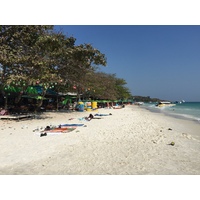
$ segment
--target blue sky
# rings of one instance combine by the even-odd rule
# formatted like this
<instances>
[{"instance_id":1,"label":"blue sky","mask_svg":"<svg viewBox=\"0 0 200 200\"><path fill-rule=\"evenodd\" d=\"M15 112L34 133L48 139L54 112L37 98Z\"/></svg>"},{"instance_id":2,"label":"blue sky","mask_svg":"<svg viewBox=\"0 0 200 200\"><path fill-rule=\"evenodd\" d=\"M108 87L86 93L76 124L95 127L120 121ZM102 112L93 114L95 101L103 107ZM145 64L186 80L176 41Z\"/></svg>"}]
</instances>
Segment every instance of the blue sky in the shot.
<instances>
[{"instance_id":1,"label":"blue sky","mask_svg":"<svg viewBox=\"0 0 200 200\"><path fill-rule=\"evenodd\" d=\"M76 45L85 43L89 43L106 55L107 61L107 67L101 67L101 71L113 74L115 73L117 77L125 79L128 87L133 95L137 95L155 97L162 99L175 101L183 99L187 101L200 101L200 26L185 25L181 26L175 25L171 26L165 25L153 25L147 26L143 25L139 26L135 25L77 25L71 25L54 26L56 30L60 30L68 36L72 36L76 38Z\"/></svg>"}]
</instances>

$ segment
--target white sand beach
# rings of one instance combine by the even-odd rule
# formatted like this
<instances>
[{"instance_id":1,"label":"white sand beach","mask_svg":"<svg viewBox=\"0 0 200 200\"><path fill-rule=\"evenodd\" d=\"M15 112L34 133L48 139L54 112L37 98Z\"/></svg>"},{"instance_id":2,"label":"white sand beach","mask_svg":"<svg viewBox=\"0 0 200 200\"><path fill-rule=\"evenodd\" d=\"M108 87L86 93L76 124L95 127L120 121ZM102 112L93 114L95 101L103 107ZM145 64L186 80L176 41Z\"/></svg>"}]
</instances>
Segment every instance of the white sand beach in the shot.
<instances>
[{"instance_id":1,"label":"white sand beach","mask_svg":"<svg viewBox=\"0 0 200 200\"><path fill-rule=\"evenodd\" d=\"M122 109L98 109L98 111L84 112L45 112L39 119L7 120L0 120L0 144L1 148L0 155L0 174L3 175L200 175L200 124L190 121L174 118L158 113L153 113L134 105L129 105ZM67 123L84 123L84 126L77 127L74 131L58 135L45 136L41 137L32 130L50 125L57 125ZM99 117L90 121L85 121L78 119L91 114L97 113L106 114L112 113L112 115ZM168 144L175 142L174 146Z\"/></svg>"}]
</instances>

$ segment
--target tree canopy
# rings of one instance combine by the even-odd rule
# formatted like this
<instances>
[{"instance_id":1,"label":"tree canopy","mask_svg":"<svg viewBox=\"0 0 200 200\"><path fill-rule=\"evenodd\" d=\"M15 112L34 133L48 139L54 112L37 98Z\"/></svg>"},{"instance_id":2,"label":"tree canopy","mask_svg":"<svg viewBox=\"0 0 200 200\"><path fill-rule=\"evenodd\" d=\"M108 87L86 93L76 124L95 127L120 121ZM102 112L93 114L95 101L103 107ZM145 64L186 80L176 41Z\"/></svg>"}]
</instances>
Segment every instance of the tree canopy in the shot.
<instances>
[{"instance_id":1,"label":"tree canopy","mask_svg":"<svg viewBox=\"0 0 200 200\"><path fill-rule=\"evenodd\" d=\"M126 98L131 95L127 87L125 87L126 83L124 79L117 78L115 74L108 74L96 71L100 67L106 66L106 56L90 44L75 45L76 38L72 37L68 37L62 33L53 31L53 26L27 26L0 25L0 30L0 86L1 92L5 98L7 98L9 89L12 87L17 87L16 93L18 93L18 100L30 85L39 85L43 87L43 97L49 87L65 92L74 91L78 93L86 94L95 97L93 98L110 99Z\"/></svg>"}]
</instances>

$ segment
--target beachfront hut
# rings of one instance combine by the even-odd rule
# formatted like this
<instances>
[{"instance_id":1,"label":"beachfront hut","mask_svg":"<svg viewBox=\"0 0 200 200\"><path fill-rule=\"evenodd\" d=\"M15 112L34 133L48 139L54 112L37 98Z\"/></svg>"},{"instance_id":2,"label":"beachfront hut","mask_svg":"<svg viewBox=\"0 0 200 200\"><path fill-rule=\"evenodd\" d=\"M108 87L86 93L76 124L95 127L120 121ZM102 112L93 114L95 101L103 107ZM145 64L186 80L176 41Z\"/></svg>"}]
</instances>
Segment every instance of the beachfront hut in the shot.
<instances>
[{"instance_id":1,"label":"beachfront hut","mask_svg":"<svg viewBox=\"0 0 200 200\"><path fill-rule=\"evenodd\" d=\"M21 91L20 87L12 86L13 85L8 85L3 88L3 92L0 95L0 106L5 108L6 110L8 106L9 105L13 105L13 104L15 101L15 99Z\"/></svg>"},{"instance_id":2,"label":"beachfront hut","mask_svg":"<svg viewBox=\"0 0 200 200\"><path fill-rule=\"evenodd\" d=\"M66 93L58 93L63 96L64 100L62 101L62 105L65 106L67 106L68 110L72 105L72 103L74 103L76 101L77 97L77 93L68 92Z\"/></svg>"},{"instance_id":3,"label":"beachfront hut","mask_svg":"<svg viewBox=\"0 0 200 200\"><path fill-rule=\"evenodd\" d=\"M60 95L56 92L51 89L47 89L44 96L44 88L42 86L38 85L33 85L35 86L29 86L25 92L25 93L22 97L26 99L28 99L24 101L31 103L30 104L36 105L40 100L41 104L40 110L50 109L58 109L58 105L61 98L61 95Z\"/></svg>"}]
</instances>

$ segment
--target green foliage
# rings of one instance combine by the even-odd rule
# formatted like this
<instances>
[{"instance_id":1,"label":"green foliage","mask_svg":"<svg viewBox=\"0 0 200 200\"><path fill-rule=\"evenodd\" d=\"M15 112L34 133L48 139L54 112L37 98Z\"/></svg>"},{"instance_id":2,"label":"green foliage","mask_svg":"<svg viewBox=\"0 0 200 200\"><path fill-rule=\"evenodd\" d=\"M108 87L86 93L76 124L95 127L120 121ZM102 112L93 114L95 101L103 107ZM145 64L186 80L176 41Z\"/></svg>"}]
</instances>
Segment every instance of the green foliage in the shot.
<instances>
[{"instance_id":1,"label":"green foliage","mask_svg":"<svg viewBox=\"0 0 200 200\"><path fill-rule=\"evenodd\" d=\"M95 99L107 99L111 100L122 99L126 99L130 97L131 97L131 95L128 89L125 85L126 85L126 81L123 79L117 78L115 74L108 74L101 72L91 72L87 74L86 73L85 79L86 87L86 91L84 91L85 96L91 96Z\"/></svg>"},{"instance_id":2,"label":"green foliage","mask_svg":"<svg viewBox=\"0 0 200 200\"><path fill-rule=\"evenodd\" d=\"M139 102L158 102L161 100L157 98L150 98L150 96L145 97L143 96L133 96L134 101Z\"/></svg>"},{"instance_id":3,"label":"green foliage","mask_svg":"<svg viewBox=\"0 0 200 200\"><path fill-rule=\"evenodd\" d=\"M1 92L5 97L7 93L6 88L10 88L17 87L19 95L18 102L23 92L27 91L29 85L39 85L43 87L43 96L45 95L48 88L52 88L56 91L67 92L71 91L84 94L85 95L92 95L94 98L109 99L113 100L121 98L126 98L130 96L129 90L125 86L127 81L118 78L113 74L108 74L100 72L96 72L97 66L106 66L106 57L99 50L94 48L91 44L83 44L76 46L75 43L76 39L72 37L67 37L61 33L53 32L53 26L24 26L0 25L0 86Z\"/></svg>"}]
</instances>

